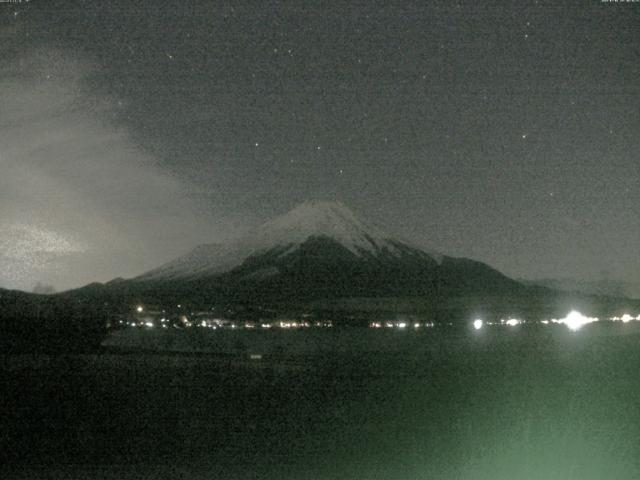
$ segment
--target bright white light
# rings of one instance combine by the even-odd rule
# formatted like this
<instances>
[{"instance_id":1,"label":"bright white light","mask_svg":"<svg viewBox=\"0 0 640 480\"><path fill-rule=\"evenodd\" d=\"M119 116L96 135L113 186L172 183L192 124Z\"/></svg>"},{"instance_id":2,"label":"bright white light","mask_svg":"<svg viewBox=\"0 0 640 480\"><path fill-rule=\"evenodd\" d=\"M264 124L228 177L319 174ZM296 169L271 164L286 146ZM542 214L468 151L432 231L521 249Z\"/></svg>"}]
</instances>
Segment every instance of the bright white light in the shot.
<instances>
[{"instance_id":1,"label":"bright white light","mask_svg":"<svg viewBox=\"0 0 640 480\"><path fill-rule=\"evenodd\" d=\"M516 326L520 324L521 322L520 320L513 318L506 320L505 324L506 323L509 326Z\"/></svg>"},{"instance_id":2,"label":"bright white light","mask_svg":"<svg viewBox=\"0 0 640 480\"><path fill-rule=\"evenodd\" d=\"M143 307L141 306L137 306L136 310L138 313L142 313L143 311Z\"/></svg>"},{"instance_id":3,"label":"bright white light","mask_svg":"<svg viewBox=\"0 0 640 480\"><path fill-rule=\"evenodd\" d=\"M473 323L473 327L477 330L481 329L483 325L483 320L479 319L475 319Z\"/></svg>"},{"instance_id":4,"label":"bright white light","mask_svg":"<svg viewBox=\"0 0 640 480\"><path fill-rule=\"evenodd\" d=\"M623 323L627 323L632 320L633 320L633 318L632 316L628 314L624 314L623 316L622 314L621 320Z\"/></svg>"},{"instance_id":5,"label":"bright white light","mask_svg":"<svg viewBox=\"0 0 640 480\"><path fill-rule=\"evenodd\" d=\"M420 327L420 323L415 323L414 326L414 328L418 328Z\"/></svg>"},{"instance_id":6,"label":"bright white light","mask_svg":"<svg viewBox=\"0 0 640 480\"><path fill-rule=\"evenodd\" d=\"M541 323L545 325L549 324L549 320L542 320Z\"/></svg>"},{"instance_id":7,"label":"bright white light","mask_svg":"<svg viewBox=\"0 0 640 480\"><path fill-rule=\"evenodd\" d=\"M398 328L405 328L407 324L403 322L397 324Z\"/></svg>"},{"instance_id":8,"label":"bright white light","mask_svg":"<svg viewBox=\"0 0 640 480\"><path fill-rule=\"evenodd\" d=\"M564 323L570 330L576 331L586 324L598 321L598 318L587 317L576 311L571 311L565 318L558 320L558 323Z\"/></svg>"},{"instance_id":9,"label":"bright white light","mask_svg":"<svg viewBox=\"0 0 640 480\"><path fill-rule=\"evenodd\" d=\"M145 325L150 328L151 328L155 325L151 322L146 322Z\"/></svg>"}]
</instances>

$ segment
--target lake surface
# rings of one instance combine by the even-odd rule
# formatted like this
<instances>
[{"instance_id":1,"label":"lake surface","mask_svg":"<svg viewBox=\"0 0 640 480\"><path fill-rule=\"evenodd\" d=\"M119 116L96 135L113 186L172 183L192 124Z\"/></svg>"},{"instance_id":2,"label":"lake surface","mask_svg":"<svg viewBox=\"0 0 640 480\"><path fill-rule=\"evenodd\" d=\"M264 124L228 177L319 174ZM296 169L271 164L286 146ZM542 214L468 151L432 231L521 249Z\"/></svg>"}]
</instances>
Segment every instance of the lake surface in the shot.
<instances>
[{"instance_id":1,"label":"lake surface","mask_svg":"<svg viewBox=\"0 0 640 480\"><path fill-rule=\"evenodd\" d=\"M640 326L633 324L592 324L572 333L563 326L487 328L478 331L441 328L421 331L381 331L362 328L271 332L171 332L121 332L105 344L111 348L100 355L2 357L2 407L0 477L5 478L125 479L129 478L240 479L545 479L640 479ZM145 354L140 348L156 348L163 342L175 351Z\"/></svg>"}]
</instances>

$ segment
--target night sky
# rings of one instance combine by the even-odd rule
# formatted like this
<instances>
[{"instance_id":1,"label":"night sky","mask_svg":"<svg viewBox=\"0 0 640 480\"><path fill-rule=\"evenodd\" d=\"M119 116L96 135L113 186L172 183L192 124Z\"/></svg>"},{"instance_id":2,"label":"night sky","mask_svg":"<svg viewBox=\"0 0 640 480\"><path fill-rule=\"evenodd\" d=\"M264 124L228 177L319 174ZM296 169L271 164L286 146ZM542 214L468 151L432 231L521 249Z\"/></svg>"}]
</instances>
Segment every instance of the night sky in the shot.
<instances>
[{"instance_id":1,"label":"night sky","mask_svg":"<svg viewBox=\"0 0 640 480\"><path fill-rule=\"evenodd\" d=\"M338 200L390 233L447 254L481 259L512 277L610 279L640 283L640 4L591 1L453 2L338 2L72 1L34 0L0 5L0 287L31 290L38 281L62 289L139 274L201 244L228 239L309 199Z\"/></svg>"}]
</instances>

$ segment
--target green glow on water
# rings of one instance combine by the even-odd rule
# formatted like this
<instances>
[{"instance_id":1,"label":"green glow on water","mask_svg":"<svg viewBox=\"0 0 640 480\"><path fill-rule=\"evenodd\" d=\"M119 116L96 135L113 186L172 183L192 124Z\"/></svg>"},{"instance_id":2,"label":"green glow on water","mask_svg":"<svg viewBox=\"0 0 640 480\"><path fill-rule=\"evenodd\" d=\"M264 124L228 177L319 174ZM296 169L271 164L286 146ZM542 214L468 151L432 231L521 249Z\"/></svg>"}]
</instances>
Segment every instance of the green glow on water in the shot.
<instances>
[{"instance_id":1,"label":"green glow on water","mask_svg":"<svg viewBox=\"0 0 640 480\"><path fill-rule=\"evenodd\" d=\"M14 428L31 425L39 418L52 427L37 438L8 433L13 446L30 442L34 458L59 468L69 451L78 462L76 478L82 478L91 462L101 464L103 478L133 478L136 471L153 472L153 478L174 478L177 468L185 478L350 479L553 480L640 479L640 354L640 335L621 324L614 328L593 324L580 329L579 335L563 327L534 329L484 329L458 333L381 332L364 329L344 334L323 332L336 348L329 354L314 356L286 356L270 362L268 355L252 361L224 357L145 354L82 356L39 362L31 373L20 376L26 366L11 372L9 407L14 403L30 414L22 421L16 416ZM285 341L317 342L309 333L286 333ZM361 349L345 354L343 346L359 340ZM373 345L365 336L374 334L382 343ZM364 345L377 346L378 351L364 352ZM126 465L138 465L138 470L126 471Z\"/></svg>"}]
</instances>

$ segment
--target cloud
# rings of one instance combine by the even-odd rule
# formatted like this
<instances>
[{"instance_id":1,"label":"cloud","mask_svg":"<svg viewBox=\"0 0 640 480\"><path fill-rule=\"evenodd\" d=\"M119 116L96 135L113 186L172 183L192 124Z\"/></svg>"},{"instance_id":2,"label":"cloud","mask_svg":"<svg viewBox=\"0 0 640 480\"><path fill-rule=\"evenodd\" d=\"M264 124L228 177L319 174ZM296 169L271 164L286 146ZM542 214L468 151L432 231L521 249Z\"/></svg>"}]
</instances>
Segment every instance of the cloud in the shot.
<instances>
[{"instance_id":1,"label":"cloud","mask_svg":"<svg viewBox=\"0 0 640 480\"><path fill-rule=\"evenodd\" d=\"M91 67L54 50L36 52L0 67L0 234L0 287L29 289L38 281L54 284L59 289L77 286L92 281L137 274L191 247L206 230L194 215L196 207L187 197L188 188L178 179L162 170L148 154L138 148L125 131L113 121L117 114L118 102L112 99L93 97L83 81L93 71Z\"/></svg>"}]
</instances>

